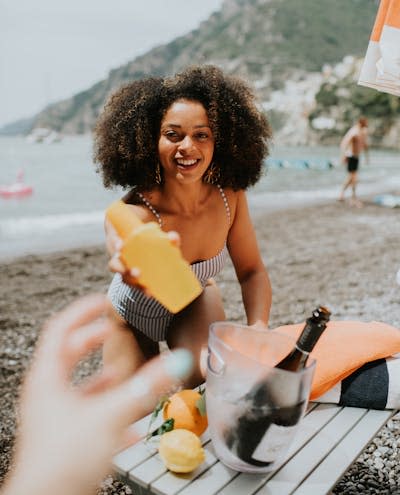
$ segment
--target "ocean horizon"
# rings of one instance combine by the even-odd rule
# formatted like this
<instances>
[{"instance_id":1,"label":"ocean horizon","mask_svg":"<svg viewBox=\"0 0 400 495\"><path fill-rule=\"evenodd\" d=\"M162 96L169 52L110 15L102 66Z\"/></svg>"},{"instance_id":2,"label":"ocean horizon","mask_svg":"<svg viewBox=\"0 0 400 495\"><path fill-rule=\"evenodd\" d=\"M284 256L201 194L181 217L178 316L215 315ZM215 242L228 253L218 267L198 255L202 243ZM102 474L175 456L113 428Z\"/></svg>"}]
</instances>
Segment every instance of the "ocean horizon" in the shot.
<instances>
[{"instance_id":1,"label":"ocean horizon","mask_svg":"<svg viewBox=\"0 0 400 495\"><path fill-rule=\"evenodd\" d=\"M65 137L61 142L49 144L27 142L23 137L0 138L0 185L12 184L21 170L24 174L24 182L33 188L33 193L27 197L7 199L0 197L0 260L4 261L28 254L38 254L85 246L104 244L104 211L108 204L123 194L122 188L106 191L92 161L92 137L87 136ZM334 201L338 196L341 185L345 177L345 168L338 164L339 149L334 147L308 147L282 148L274 147L266 166L266 172L258 183L248 191L250 211L255 218L262 213L276 210ZM400 151L370 150L370 164L361 163L359 193L361 197L400 189Z\"/></svg>"}]
</instances>

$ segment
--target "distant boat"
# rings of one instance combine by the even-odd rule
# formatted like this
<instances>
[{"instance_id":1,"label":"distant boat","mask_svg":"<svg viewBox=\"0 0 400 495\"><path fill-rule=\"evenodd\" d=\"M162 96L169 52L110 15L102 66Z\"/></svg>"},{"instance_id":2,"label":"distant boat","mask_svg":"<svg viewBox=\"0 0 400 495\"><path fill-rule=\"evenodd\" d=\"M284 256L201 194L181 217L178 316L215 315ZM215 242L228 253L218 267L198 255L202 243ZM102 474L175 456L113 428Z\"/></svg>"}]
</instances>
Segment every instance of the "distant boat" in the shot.
<instances>
[{"instance_id":1,"label":"distant boat","mask_svg":"<svg viewBox=\"0 0 400 495\"><path fill-rule=\"evenodd\" d=\"M33 192L33 187L23 182L24 172L23 170L20 170L17 175L17 179L14 183L7 185L0 185L0 197L7 199L25 197L31 195Z\"/></svg>"},{"instance_id":2,"label":"distant boat","mask_svg":"<svg viewBox=\"0 0 400 495\"><path fill-rule=\"evenodd\" d=\"M32 143L42 143L49 144L61 141L63 136L57 131L42 127L33 129L31 133L26 137L27 142Z\"/></svg>"}]
</instances>

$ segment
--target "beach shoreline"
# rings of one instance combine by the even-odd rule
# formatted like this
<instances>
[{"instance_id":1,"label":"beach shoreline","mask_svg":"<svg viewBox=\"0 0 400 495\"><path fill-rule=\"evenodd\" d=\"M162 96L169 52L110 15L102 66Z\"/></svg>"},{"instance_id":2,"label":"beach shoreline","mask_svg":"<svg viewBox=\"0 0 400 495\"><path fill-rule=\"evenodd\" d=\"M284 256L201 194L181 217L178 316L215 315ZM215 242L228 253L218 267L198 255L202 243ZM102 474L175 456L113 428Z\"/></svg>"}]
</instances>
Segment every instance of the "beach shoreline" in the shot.
<instances>
[{"instance_id":1,"label":"beach shoreline","mask_svg":"<svg viewBox=\"0 0 400 495\"><path fill-rule=\"evenodd\" d=\"M42 232L36 232L34 227L35 221L31 222L29 238L22 236L10 237L0 244L0 264L13 262L22 257L32 255L44 255L82 248L93 248L104 244L104 210L89 213L85 212L73 214L74 222L70 225L58 225L59 215L49 216L51 227ZM301 191L260 192L249 192L248 197L249 210L252 220L256 223L258 218L262 218L266 215L280 211L284 212L293 209L301 209L321 205L328 205L337 200L339 192L339 187L332 187L328 189ZM381 183L363 185L358 197L367 204L372 203L375 196L386 194L398 195L395 185L400 186L400 179L393 184ZM10 225L14 222L10 220L6 223ZM2 227L0 223L0 236L2 233ZM27 223L27 218L22 221Z\"/></svg>"},{"instance_id":2,"label":"beach shoreline","mask_svg":"<svg viewBox=\"0 0 400 495\"><path fill-rule=\"evenodd\" d=\"M253 216L261 252L269 271L273 289L273 300L270 327L302 321L317 304L327 305L332 311L334 319L369 321L378 320L400 328L399 288L396 284L396 273L400 266L398 248L400 244L399 209L384 208L367 202L363 208L351 208L346 204L332 202L309 206L301 206L265 213L257 210ZM92 292L105 292L112 277L107 268L107 255L102 244L43 254L30 255L0 262L0 316L1 379L0 398L1 449L0 472L1 478L9 467L15 429L18 388L30 360L39 330L46 318L80 296ZM388 465L378 470L373 463L373 452L383 443L400 437L400 419L394 419L370 445L335 488L334 493L348 493L348 483L356 481L365 488L358 493L377 493L374 483L386 490L400 489L400 467ZM223 295L227 319L245 323L240 291L232 265L228 264L217 280ZM99 355L95 354L79 368L80 377L86 376L99 367ZM118 481L98 489L101 495L118 493ZM399 456L399 449L392 454Z\"/></svg>"},{"instance_id":3,"label":"beach shoreline","mask_svg":"<svg viewBox=\"0 0 400 495\"><path fill-rule=\"evenodd\" d=\"M104 211L110 203L124 194L122 188L105 189L90 159L92 142L86 137L60 143L49 151L48 147L33 147L20 139L9 140L0 144L0 154L5 160L12 156L12 162L0 172L2 182L7 183L8 174L15 175L23 162L28 161L26 181L34 187L34 193L26 198L0 199L0 264L30 254L44 254L61 250L98 245L104 243ZM306 207L317 204L327 204L336 200L346 176L346 168L337 163L329 169L296 167L296 163L301 159L317 164L338 153L338 147L309 146L308 147L274 148L271 155L292 165L281 167L271 164L265 166L259 181L247 191L250 212L254 217L275 211ZM360 198L366 200L394 189L400 190L399 152L385 152L371 149L369 165L362 160L357 191ZM60 169L66 173L60 174Z\"/></svg>"}]
</instances>

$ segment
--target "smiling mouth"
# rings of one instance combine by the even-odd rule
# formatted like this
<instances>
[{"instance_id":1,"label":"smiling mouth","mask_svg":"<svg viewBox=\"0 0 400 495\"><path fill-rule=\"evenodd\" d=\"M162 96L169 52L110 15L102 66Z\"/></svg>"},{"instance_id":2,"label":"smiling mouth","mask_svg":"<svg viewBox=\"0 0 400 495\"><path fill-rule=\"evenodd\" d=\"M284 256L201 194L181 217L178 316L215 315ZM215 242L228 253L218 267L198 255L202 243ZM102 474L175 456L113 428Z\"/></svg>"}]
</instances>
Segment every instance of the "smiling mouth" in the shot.
<instances>
[{"instance_id":1,"label":"smiling mouth","mask_svg":"<svg viewBox=\"0 0 400 495\"><path fill-rule=\"evenodd\" d=\"M197 165L197 163L201 160L197 159L175 159L175 160L177 164L178 168L185 169L191 168Z\"/></svg>"}]
</instances>

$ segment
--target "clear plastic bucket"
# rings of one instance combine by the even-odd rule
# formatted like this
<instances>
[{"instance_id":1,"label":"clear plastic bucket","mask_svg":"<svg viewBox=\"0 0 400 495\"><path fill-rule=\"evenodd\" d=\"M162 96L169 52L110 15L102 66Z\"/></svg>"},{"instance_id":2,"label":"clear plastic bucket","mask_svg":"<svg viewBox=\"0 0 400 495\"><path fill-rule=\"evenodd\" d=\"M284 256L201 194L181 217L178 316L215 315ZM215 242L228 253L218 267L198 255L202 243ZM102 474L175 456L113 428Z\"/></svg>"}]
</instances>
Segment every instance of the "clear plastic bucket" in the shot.
<instances>
[{"instance_id":1,"label":"clear plastic bucket","mask_svg":"<svg viewBox=\"0 0 400 495\"><path fill-rule=\"evenodd\" d=\"M238 471L261 473L275 470L283 461L301 420L306 410L316 361L309 359L305 368L298 372L287 371L273 367L293 348L295 341L283 334L272 331L260 331L246 326L228 322L215 322L210 327L206 388L206 398L208 421L214 449L219 459L227 466Z\"/></svg>"}]
</instances>

